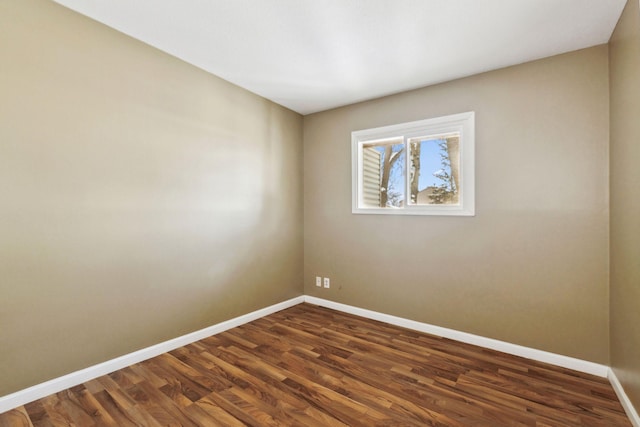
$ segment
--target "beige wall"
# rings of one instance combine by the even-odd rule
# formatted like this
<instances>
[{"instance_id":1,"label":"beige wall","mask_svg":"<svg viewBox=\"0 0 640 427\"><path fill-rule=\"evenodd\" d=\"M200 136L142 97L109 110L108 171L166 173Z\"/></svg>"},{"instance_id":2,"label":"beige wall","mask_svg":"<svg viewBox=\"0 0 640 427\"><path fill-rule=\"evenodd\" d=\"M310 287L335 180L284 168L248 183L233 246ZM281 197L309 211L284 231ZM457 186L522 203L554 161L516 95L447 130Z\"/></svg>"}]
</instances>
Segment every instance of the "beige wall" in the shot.
<instances>
[{"instance_id":1,"label":"beige wall","mask_svg":"<svg viewBox=\"0 0 640 427\"><path fill-rule=\"evenodd\" d=\"M302 120L301 116L46 0L0 1L0 396L20 389L302 294Z\"/></svg>"},{"instance_id":2,"label":"beige wall","mask_svg":"<svg viewBox=\"0 0 640 427\"><path fill-rule=\"evenodd\" d=\"M601 363L609 363L608 226L609 124L608 47L597 47L304 117L304 159L302 153L303 119L296 114L50 2L24 0L0 4L0 396L46 380L301 294L304 267L304 293L311 295ZM467 218L351 215L350 131L465 111L476 111L476 217ZM640 242L628 236L637 236L638 192L637 154L638 126L639 18L637 1L631 0L611 43L611 320L611 362L637 406L640 399L638 319ZM332 289L315 288L315 275L332 277ZM302 169L305 188L303 227Z\"/></svg>"},{"instance_id":3,"label":"beige wall","mask_svg":"<svg viewBox=\"0 0 640 427\"><path fill-rule=\"evenodd\" d=\"M609 362L608 261L608 123L608 46L600 46L355 105L310 115L304 117L304 231L304 266L306 294L600 363ZM476 111L476 217L443 217L355 215L351 213L351 176L350 135L352 131L468 111ZM331 289L315 288L315 275L331 277Z\"/></svg>"},{"instance_id":4,"label":"beige wall","mask_svg":"<svg viewBox=\"0 0 640 427\"><path fill-rule=\"evenodd\" d=\"M633 403L640 411L640 130L640 10L638 0L629 0L610 42L611 142L611 274L610 278L611 294L611 365Z\"/></svg>"}]
</instances>

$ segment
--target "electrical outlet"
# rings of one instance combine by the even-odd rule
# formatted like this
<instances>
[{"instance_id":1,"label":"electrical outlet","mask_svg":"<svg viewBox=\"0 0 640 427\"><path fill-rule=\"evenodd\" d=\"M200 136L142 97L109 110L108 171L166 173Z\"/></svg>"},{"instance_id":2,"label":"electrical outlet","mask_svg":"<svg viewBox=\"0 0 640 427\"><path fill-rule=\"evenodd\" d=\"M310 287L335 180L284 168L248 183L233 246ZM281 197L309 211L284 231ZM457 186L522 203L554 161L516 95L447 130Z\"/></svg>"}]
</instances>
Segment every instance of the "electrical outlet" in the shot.
<instances>
[{"instance_id":1,"label":"electrical outlet","mask_svg":"<svg viewBox=\"0 0 640 427\"><path fill-rule=\"evenodd\" d=\"M316 276L316 285L317 287L321 287L322 285L322 278L320 276Z\"/></svg>"},{"instance_id":2,"label":"electrical outlet","mask_svg":"<svg viewBox=\"0 0 640 427\"><path fill-rule=\"evenodd\" d=\"M326 277L324 279L324 288L330 288L330 278Z\"/></svg>"}]
</instances>

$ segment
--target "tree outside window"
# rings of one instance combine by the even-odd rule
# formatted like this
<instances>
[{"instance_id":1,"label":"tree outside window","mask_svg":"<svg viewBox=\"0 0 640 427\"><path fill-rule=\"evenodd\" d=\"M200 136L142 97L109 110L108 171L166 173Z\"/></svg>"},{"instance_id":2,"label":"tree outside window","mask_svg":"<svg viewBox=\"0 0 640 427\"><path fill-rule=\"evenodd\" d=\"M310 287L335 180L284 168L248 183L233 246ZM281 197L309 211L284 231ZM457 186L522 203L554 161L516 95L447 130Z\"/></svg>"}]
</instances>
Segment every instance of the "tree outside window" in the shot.
<instances>
[{"instance_id":1,"label":"tree outside window","mask_svg":"<svg viewBox=\"0 0 640 427\"><path fill-rule=\"evenodd\" d=\"M354 161L354 213L395 213L461 215L473 215L473 112L464 114L356 132L352 134Z\"/></svg>"}]
</instances>

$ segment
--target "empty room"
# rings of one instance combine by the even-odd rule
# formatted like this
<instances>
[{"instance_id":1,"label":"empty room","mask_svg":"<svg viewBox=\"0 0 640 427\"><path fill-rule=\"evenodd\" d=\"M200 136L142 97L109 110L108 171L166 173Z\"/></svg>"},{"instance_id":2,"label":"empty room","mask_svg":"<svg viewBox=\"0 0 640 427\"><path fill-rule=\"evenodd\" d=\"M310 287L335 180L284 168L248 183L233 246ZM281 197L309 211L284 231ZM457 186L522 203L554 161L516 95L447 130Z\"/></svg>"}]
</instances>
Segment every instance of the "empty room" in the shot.
<instances>
[{"instance_id":1,"label":"empty room","mask_svg":"<svg viewBox=\"0 0 640 427\"><path fill-rule=\"evenodd\" d=\"M0 426L640 426L640 0L113 0L0 0Z\"/></svg>"}]
</instances>

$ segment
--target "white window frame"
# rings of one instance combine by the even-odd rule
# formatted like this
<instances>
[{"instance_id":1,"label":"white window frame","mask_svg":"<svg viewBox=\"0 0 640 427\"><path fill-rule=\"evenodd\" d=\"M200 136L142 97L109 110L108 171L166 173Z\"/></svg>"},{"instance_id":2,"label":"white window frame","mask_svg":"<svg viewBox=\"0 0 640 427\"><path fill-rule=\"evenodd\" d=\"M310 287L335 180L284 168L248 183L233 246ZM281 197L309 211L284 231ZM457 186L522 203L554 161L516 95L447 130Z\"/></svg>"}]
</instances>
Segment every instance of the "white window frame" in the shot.
<instances>
[{"instance_id":1,"label":"white window frame","mask_svg":"<svg viewBox=\"0 0 640 427\"><path fill-rule=\"evenodd\" d=\"M417 121L352 132L352 213L357 214L425 215L475 216L475 112L466 112L457 114ZM460 188L459 203L455 205L440 204L424 205L411 205L406 203L401 207L366 207L363 202L363 145L378 141L392 139L402 139L406 147L410 138L447 134L456 132L460 134L459 146L460 150L460 167L459 176ZM410 160L410 155L405 155L405 197L408 193Z\"/></svg>"}]
</instances>

